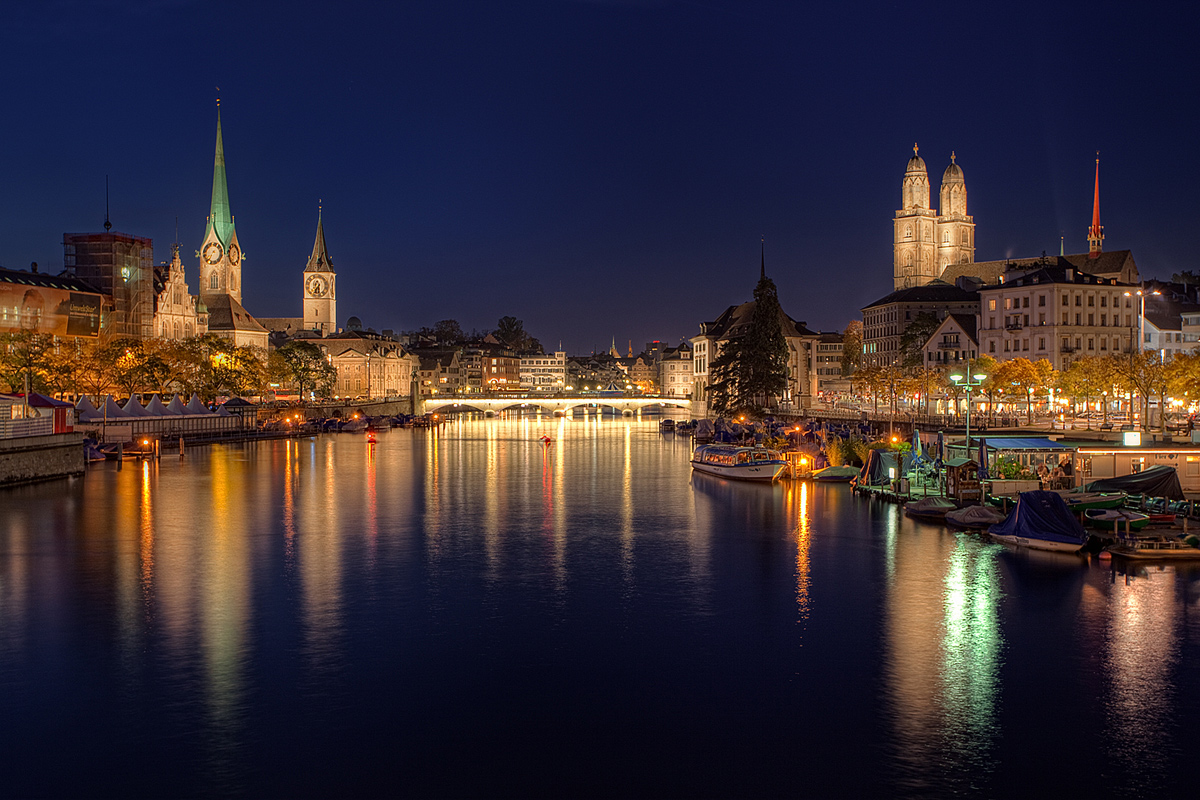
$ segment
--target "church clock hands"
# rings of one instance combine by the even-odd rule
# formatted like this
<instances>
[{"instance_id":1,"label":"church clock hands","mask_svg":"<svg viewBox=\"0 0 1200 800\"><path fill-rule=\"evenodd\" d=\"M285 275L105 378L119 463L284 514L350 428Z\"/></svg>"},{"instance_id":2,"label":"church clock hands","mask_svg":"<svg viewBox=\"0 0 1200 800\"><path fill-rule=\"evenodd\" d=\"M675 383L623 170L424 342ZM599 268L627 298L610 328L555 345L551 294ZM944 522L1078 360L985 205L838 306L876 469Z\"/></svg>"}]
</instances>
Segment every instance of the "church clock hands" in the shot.
<instances>
[{"instance_id":1,"label":"church clock hands","mask_svg":"<svg viewBox=\"0 0 1200 800\"><path fill-rule=\"evenodd\" d=\"M211 264L215 264L220 261L223 254L223 249L220 243L214 241L205 246L203 253L205 260Z\"/></svg>"},{"instance_id":2,"label":"church clock hands","mask_svg":"<svg viewBox=\"0 0 1200 800\"><path fill-rule=\"evenodd\" d=\"M327 292L327 285L326 281L323 277L314 275L307 280L307 288L310 294L315 297L321 297Z\"/></svg>"},{"instance_id":3,"label":"church clock hands","mask_svg":"<svg viewBox=\"0 0 1200 800\"><path fill-rule=\"evenodd\" d=\"M235 267L239 265L241 258L241 253L237 244L231 244L228 253L230 263Z\"/></svg>"}]
</instances>

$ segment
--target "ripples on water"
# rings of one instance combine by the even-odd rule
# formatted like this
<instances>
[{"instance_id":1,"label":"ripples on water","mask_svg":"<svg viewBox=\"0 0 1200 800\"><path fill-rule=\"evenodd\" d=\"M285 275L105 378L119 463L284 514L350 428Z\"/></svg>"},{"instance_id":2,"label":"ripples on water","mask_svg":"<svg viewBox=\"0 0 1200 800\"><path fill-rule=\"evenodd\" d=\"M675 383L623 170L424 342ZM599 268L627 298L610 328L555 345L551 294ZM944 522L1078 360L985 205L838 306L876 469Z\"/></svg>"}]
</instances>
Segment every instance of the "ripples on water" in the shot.
<instances>
[{"instance_id":1,"label":"ripples on water","mask_svg":"<svg viewBox=\"0 0 1200 800\"><path fill-rule=\"evenodd\" d=\"M185 459L92 468L83 480L0 491L0 705L6 794L57 796L82 794L780 796L1167 796L1187 794L1197 733L1199 574L1185 567L1121 567L1007 548L903 518L896 507L853 498L846 486L737 484L689 472L687 439L658 434L656 422L578 415L573 419L535 418L461 421L434 431L385 431L374 448L353 434L192 450Z\"/></svg>"}]
</instances>

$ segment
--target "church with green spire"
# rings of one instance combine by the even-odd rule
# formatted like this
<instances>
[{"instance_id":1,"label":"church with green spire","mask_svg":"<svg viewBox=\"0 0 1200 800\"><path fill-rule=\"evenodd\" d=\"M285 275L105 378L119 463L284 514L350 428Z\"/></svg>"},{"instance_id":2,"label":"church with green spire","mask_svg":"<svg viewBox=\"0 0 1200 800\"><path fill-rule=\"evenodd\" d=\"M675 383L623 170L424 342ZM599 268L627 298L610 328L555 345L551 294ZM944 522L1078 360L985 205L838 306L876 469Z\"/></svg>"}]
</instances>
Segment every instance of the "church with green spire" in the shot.
<instances>
[{"instance_id":1,"label":"church with green spire","mask_svg":"<svg viewBox=\"0 0 1200 800\"><path fill-rule=\"evenodd\" d=\"M266 349L268 345L268 331L241 305L242 265L245 258L240 246L230 206L219 104L218 111L211 204L203 241L197 254L200 259L200 296L208 311L208 330L239 345L252 345Z\"/></svg>"}]
</instances>

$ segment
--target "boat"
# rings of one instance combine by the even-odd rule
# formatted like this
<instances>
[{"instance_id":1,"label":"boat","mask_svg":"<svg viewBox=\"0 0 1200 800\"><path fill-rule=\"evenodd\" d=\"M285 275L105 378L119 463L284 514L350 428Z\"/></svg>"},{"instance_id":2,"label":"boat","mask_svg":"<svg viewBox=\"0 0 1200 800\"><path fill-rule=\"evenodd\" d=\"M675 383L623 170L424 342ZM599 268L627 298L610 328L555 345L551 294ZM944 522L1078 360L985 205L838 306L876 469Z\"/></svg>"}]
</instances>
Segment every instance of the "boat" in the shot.
<instances>
[{"instance_id":1,"label":"boat","mask_svg":"<svg viewBox=\"0 0 1200 800\"><path fill-rule=\"evenodd\" d=\"M955 527L971 529L985 529L1004 520L1004 515L992 507L984 505L972 505L956 510L947 512L945 516L945 523Z\"/></svg>"},{"instance_id":2,"label":"boat","mask_svg":"<svg viewBox=\"0 0 1200 800\"><path fill-rule=\"evenodd\" d=\"M745 447L732 445L708 444L696 448L692 456L691 462L693 470L733 480L772 482L785 470L786 464L780 452L760 447Z\"/></svg>"},{"instance_id":3,"label":"boat","mask_svg":"<svg viewBox=\"0 0 1200 800\"><path fill-rule=\"evenodd\" d=\"M1036 549L1063 552L1077 552L1087 540L1088 536L1070 508L1059 494L1053 491L1030 491L1020 493L1014 508L1003 522L990 526L987 530L993 539L1004 543Z\"/></svg>"},{"instance_id":4,"label":"boat","mask_svg":"<svg viewBox=\"0 0 1200 800\"><path fill-rule=\"evenodd\" d=\"M816 471L812 473L812 479L817 481L832 482L848 482L854 479L860 472L859 468L843 466L831 466Z\"/></svg>"},{"instance_id":5,"label":"boat","mask_svg":"<svg viewBox=\"0 0 1200 800\"><path fill-rule=\"evenodd\" d=\"M1192 536L1185 539L1169 536L1157 536L1144 538L1125 538L1119 543L1106 548L1107 553L1129 559L1156 560L1200 560L1200 546L1195 545L1196 537Z\"/></svg>"},{"instance_id":6,"label":"boat","mask_svg":"<svg viewBox=\"0 0 1200 800\"><path fill-rule=\"evenodd\" d=\"M940 523L944 521L947 513L957 509L957 505L953 502L941 497L925 497L919 500L908 502L904 507L905 515L923 521Z\"/></svg>"},{"instance_id":7,"label":"boat","mask_svg":"<svg viewBox=\"0 0 1200 800\"><path fill-rule=\"evenodd\" d=\"M1116 508L1091 508L1083 511L1085 524L1091 527L1110 532L1116 531L1119 535L1121 531L1132 530L1140 530L1146 527L1151 520L1149 516L1139 512Z\"/></svg>"},{"instance_id":8,"label":"boat","mask_svg":"<svg viewBox=\"0 0 1200 800\"><path fill-rule=\"evenodd\" d=\"M1124 492L1109 493L1099 492L1058 492L1073 512L1085 511L1091 509L1117 509L1123 505L1127 497Z\"/></svg>"},{"instance_id":9,"label":"boat","mask_svg":"<svg viewBox=\"0 0 1200 800\"><path fill-rule=\"evenodd\" d=\"M665 433L669 432L673 433L676 429L676 422L672 419L662 419L659 424L660 431Z\"/></svg>"},{"instance_id":10,"label":"boat","mask_svg":"<svg viewBox=\"0 0 1200 800\"><path fill-rule=\"evenodd\" d=\"M362 432L367 430L369 423L365 418L357 417L341 423L338 429L341 432Z\"/></svg>"}]
</instances>

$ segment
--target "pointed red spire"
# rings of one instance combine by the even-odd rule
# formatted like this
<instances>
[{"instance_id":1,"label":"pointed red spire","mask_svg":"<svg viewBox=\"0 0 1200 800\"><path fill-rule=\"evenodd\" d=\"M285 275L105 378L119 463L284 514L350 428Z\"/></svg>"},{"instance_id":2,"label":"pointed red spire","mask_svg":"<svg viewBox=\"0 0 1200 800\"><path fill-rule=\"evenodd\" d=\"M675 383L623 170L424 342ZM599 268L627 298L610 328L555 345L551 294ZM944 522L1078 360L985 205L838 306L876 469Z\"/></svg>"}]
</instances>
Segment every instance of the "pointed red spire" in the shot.
<instances>
[{"instance_id":1,"label":"pointed red spire","mask_svg":"<svg viewBox=\"0 0 1200 800\"><path fill-rule=\"evenodd\" d=\"M1092 223L1088 233L1089 249L1089 258L1097 258L1102 251L1103 227L1100 223L1099 198L1099 159L1097 156L1096 165L1093 210Z\"/></svg>"}]
</instances>

